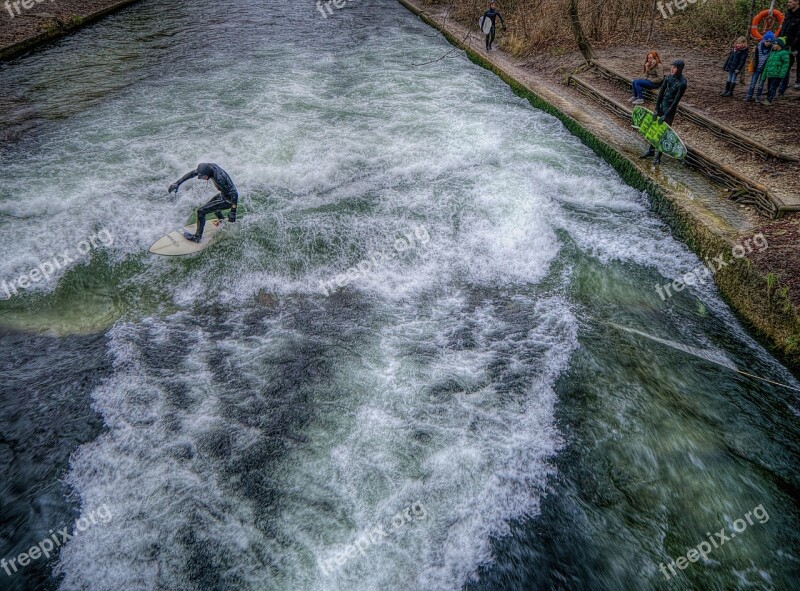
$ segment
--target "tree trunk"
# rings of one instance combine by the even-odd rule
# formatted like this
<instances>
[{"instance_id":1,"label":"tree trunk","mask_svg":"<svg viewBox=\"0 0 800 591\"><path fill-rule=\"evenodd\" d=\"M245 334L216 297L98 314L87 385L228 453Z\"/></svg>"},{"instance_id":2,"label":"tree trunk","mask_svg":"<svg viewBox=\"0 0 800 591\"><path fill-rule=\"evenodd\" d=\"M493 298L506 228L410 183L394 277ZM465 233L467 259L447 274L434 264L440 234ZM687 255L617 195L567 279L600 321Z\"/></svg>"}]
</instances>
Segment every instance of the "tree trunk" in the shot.
<instances>
[{"instance_id":1,"label":"tree trunk","mask_svg":"<svg viewBox=\"0 0 800 591\"><path fill-rule=\"evenodd\" d=\"M578 10L578 0L569 0L569 7L568 12L572 30L577 45L587 63L594 59L594 52L589 42L584 33L580 22Z\"/></svg>"},{"instance_id":2,"label":"tree trunk","mask_svg":"<svg viewBox=\"0 0 800 591\"><path fill-rule=\"evenodd\" d=\"M746 38L749 44L751 37L751 28L750 28L753 17L754 16L756 0L752 0L750 11L748 17L747 25L748 29L747 31Z\"/></svg>"},{"instance_id":3,"label":"tree trunk","mask_svg":"<svg viewBox=\"0 0 800 591\"><path fill-rule=\"evenodd\" d=\"M651 16L648 33L647 40L647 44L650 44L653 32L655 19L657 11L657 4L658 0L654 0Z\"/></svg>"}]
</instances>

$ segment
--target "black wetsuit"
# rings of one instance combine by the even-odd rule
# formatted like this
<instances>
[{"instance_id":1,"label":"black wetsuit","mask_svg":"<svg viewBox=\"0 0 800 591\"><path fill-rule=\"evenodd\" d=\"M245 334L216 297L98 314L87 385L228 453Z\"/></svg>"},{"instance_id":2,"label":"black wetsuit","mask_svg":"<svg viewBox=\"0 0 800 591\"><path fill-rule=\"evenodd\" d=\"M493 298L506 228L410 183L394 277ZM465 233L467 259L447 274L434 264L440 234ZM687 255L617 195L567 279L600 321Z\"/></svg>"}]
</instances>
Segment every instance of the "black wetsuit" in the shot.
<instances>
[{"instance_id":1,"label":"black wetsuit","mask_svg":"<svg viewBox=\"0 0 800 591\"><path fill-rule=\"evenodd\" d=\"M182 183L192 178L200 176L208 176L219 192L207 203L197 210L197 223L195 237L199 240L202 236L204 228L206 215L213 212L219 220L223 219L221 211L230 209L228 220L234 223L238 201L238 192L231 178L222 168L215 164L201 163L196 169L186 174L170 187L170 191L177 190Z\"/></svg>"},{"instance_id":2,"label":"black wetsuit","mask_svg":"<svg viewBox=\"0 0 800 591\"><path fill-rule=\"evenodd\" d=\"M664 78L656 103L656 116L663 116L666 123L672 125L677 109L679 103L687 88L687 80L680 72L673 75L669 75Z\"/></svg>"},{"instance_id":3,"label":"black wetsuit","mask_svg":"<svg viewBox=\"0 0 800 591\"><path fill-rule=\"evenodd\" d=\"M684 62L681 60L677 60L672 64L676 69L676 73L668 75L663 79L656 102L656 117L663 117L663 121L670 125L672 124L677 111L678 105L686 90L688 85L686 77L682 74L684 67ZM646 153L640 155L643 158L654 156L653 164L659 164L661 159L661 150L658 151L651 145Z\"/></svg>"},{"instance_id":4,"label":"black wetsuit","mask_svg":"<svg viewBox=\"0 0 800 591\"><path fill-rule=\"evenodd\" d=\"M491 8L484 13L484 17L489 18L492 22L492 26L489 34L486 35L486 49L491 51L491 46L495 38L496 28L496 18L499 17L502 24L504 28L505 26L504 20L501 14L496 10Z\"/></svg>"}]
</instances>

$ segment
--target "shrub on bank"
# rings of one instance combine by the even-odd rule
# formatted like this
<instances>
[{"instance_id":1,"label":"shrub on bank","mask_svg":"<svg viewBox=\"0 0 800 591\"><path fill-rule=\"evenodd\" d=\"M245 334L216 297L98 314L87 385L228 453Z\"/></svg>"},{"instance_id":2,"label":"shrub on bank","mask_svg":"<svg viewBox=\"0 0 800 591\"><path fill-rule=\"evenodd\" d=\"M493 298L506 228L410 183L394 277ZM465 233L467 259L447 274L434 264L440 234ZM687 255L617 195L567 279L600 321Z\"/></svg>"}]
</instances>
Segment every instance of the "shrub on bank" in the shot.
<instances>
[{"instance_id":1,"label":"shrub on bank","mask_svg":"<svg viewBox=\"0 0 800 591\"><path fill-rule=\"evenodd\" d=\"M749 28L748 18L750 10L751 0L709 0L704 4L700 0L682 11L667 19L660 18L663 22L663 31L671 36L687 37L692 35L701 37L703 42L712 42L716 44L728 44L732 39L746 34ZM761 0L756 2L756 12L769 7L769 2ZM785 10L785 2L776 2L776 8Z\"/></svg>"}]
</instances>

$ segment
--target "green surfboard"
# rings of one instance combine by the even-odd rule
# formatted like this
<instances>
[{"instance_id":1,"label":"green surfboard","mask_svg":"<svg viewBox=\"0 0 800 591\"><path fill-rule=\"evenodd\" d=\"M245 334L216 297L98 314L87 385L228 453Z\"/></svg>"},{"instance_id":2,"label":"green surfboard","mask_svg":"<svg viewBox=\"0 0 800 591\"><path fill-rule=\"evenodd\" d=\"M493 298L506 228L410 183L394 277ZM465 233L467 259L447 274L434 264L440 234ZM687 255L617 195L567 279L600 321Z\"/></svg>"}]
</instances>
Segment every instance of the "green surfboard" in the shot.
<instances>
[{"instance_id":1,"label":"green surfboard","mask_svg":"<svg viewBox=\"0 0 800 591\"><path fill-rule=\"evenodd\" d=\"M654 148L667 155L680 160L684 159L688 153L685 145L671 127L666 123L658 123L657 117L650 111L640 106L636 106L633 111L632 116L632 125Z\"/></svg>"}]
</instances>

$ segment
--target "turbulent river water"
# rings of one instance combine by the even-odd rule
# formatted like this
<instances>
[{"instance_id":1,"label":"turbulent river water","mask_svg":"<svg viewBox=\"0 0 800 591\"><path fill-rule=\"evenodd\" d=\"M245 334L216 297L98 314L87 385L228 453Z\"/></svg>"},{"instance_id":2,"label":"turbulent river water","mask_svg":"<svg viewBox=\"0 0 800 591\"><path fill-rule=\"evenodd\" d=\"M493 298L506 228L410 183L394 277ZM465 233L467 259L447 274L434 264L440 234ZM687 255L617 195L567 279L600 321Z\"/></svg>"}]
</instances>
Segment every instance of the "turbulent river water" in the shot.
<instances>
[{"instance_id":1,"label":"turbulent river water","mask_svg":"<svg viewBox=\"0 0 800 591\"><path fill-rule=\"evenodd\" d=\"M800 576L798 393L739 375L723 364L799 388L790 374L745 333L712 286L696 285L663 300L655 288L701 264L649 209L648 201L551 117L518 98L498 79L454 51L442 38L392 1L351 0L324 18L313 2L199 1L143 2L31 55L0 66L0 249L0 278L8 285L38 266L53 273L1 301L0 558L18 561L0 576L0 589L127 590L266 590L791 589ZM243 213L219 244L192 258L159 258L146 249L214 193L203 181L188 182L174 199L165 187L200 162L216 162L229 172L240 190ZM50 538L61 547L23 566L19 556ZM678 560L710 537L715 546L697 561ZM79 532L70 539L53 538L64 526Z\"/></svg>"}]
</instances>

